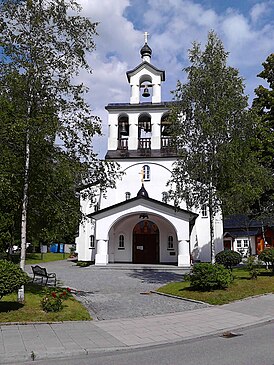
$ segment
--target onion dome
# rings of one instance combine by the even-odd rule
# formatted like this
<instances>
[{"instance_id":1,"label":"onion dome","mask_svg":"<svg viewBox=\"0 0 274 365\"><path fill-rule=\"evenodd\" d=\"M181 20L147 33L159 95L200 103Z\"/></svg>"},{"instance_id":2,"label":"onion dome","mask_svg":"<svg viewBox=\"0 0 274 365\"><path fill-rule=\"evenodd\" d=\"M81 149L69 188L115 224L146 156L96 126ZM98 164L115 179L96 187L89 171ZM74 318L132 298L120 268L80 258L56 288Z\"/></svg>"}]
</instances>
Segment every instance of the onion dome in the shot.
<instances>
[{"instance_id":1,"label":"onion dome","mask_svg":"<svg viewBox=\"0 0 274 365\"><path fill-rule=\"evenodd\" d=\"M149 61L151 57L152 51L152 50L148 45L146 42L142 48L141 48L140 52L141 56L144 61Z\"/></svg>"}]
</instances>

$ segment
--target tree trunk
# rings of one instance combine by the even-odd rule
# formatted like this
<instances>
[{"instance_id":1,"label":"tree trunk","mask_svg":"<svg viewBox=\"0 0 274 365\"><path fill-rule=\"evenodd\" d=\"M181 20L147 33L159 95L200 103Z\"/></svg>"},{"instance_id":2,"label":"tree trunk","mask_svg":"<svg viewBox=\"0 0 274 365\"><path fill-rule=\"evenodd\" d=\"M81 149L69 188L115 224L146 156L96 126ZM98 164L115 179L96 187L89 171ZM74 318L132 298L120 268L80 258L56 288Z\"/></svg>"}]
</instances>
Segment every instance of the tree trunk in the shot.
<instances>
[{"instance_id":1,"label":"tree trunk","mask_svg":"<svg viewBox=\"0 0 274 365\"><path fill-rule=\"evenodd\" d=\"M210 239L211 257L211 263L214 264L215 262L215 251L214 234L214 216L212 208L211 201L209 201L209 210L210 228Z\"/></svg>"},{"instance_id":2,"label":"tree trunk","mask_svg":"<svg viewBox=\"0 0 274 365\"><path fill-rule=\"evenodd\" d=\"M29 130L27 130L26 134L25 157L25 166L24 177L23 194L22 203L21 226L21 250L20 263L20 267L24 272L25 270L26 246L27 236L27 212L28 198L29 176L30 154L30 141ZM18 301L22 303L25 299L24 290L24 285L19 288L18 293Z\"/></svg>"}]
</instances>

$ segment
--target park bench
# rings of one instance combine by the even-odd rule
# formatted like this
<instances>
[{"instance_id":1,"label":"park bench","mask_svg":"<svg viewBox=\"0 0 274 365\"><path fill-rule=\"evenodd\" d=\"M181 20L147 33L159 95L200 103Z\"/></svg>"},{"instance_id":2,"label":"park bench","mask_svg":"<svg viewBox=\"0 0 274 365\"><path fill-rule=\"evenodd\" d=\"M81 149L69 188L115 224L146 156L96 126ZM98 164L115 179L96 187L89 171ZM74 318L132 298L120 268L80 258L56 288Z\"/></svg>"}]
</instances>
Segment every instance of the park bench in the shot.
<instances>
[{"instance_id":1,"label":"park bench","mask_svg":"<svg viewBox=\"0 0 274 365\"><path fill-rule=\"evenodd\" d=\"M47 268L43 268L38 265L34 265L36 266L31 266L33 273L33 278L32 282L34 282L36 276L37 277L41 277L42 279L42 285L43 283L43 279L46 278L45 286L48 282L48 279L54 279L54 286L56 286L56 274L54 273L48 273L46 269Z\"/></svg>"}]
</instances>

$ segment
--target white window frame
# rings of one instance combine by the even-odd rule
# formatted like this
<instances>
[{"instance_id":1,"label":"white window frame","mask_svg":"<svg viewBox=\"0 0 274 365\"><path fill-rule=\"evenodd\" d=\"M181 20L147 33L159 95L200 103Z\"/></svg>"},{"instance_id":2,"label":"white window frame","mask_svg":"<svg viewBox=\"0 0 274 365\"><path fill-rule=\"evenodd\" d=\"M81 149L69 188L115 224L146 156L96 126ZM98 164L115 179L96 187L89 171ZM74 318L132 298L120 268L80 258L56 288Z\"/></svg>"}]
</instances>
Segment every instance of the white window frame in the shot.
<instances>
[{"instance_id":1,"label":"white window frame","mask_svg":"<svg viewBox=\"0 0 274 365\"><path fill-rule=\"evenodd\" d=\"M150 166L148 165L144 165L143 168L143 177L144 181L150 181L151 177Z\"/></svg>"},{"instance_id":2,"label":"white window frame","mask_svg":"<svg viewBox=\"0 0 274 365\"><path fill-rule=\"evenodd\" d=\"M131 198L131 193L130 192L126 192L125 195L125 199L128 200Z\"/></svg>"},{"instance_id":3,"label":"white window frame","mask_svg":"<svg viewBox=\"0 0 274 365\"><path fill-rule=\"evenodd\" d=\"M170 250L174 250L174 237L171 235L168 236L167 245L167 249Z\"/></svg>"},{"instance_id":4,"label":"white window frame","mask_svg":"<svg viewBox=\"0 0 274 365\"><path fill-rule=\"evenodd\" d=\"M119 234L118 241L118 249L120 250L124 250L125 248L125 238L124 234Z\"/></svg>"},{"instance_id":5,"label":"white window frame","mask_svg":"<svg viewBox=\"0 0 274 365\"><path fill-rule=\"evenodd\" d=\"M201 214L202 218L207 218L208 216L208 211L207 204L203 204L201 208Z\"/></svg>"},{"instance_id":6,"label":"white window frame","mask_svg":"<svg viewBox=\"0 0 274 365\"><path fill-rule=\"evenodd\" d=\"M90 235L90 249L95 249L95 236L94 235Z\"/></svg>"},{"instance_id":7,"label":"white window frame","mask_svg":"<svg viewBox=\"0 0 274 365\"><path fill-rule=\"evenodd\" d=\"M167 203L168 199L168 193L164 191L163 193L162 191L162 202Z\"/></svg>"}]
</instances>

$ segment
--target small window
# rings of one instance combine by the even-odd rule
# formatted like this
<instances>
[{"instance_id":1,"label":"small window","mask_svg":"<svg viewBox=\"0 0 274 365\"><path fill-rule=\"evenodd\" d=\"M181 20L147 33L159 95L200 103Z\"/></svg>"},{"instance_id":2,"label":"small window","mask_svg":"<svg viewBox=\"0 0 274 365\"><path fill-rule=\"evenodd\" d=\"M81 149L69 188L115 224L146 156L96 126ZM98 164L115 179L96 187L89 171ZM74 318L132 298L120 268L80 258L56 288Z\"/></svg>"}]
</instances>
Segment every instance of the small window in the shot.
<instances>
[{"instance_id":1,"label":"small window","mask_svg":"<svg viewBox=\"0 0 274 365\"><path fill-rule=\"evenodd\" d=\"M204 217L204 218L208 216L207 209L207 205L205 204L203 204L201 210L202 217Z\"/></svg>"},{"instance_id":2,"label":"small window","mask_svg":"<svg viewBox=\"0 0 274 365\"><path fill-rule=\"evenodd\" d=\"M249 243L248 240L244 240L244 247L247 248L249 247Z\"/></svg>"},{"instance_id":3,"label":"small window","mask_svg":"<svg viewBox=\"0 0 274 365\"><path fill-rule=\"evenodd\" d=\"M129 200L131 196L131 193L130 192L126 192L125 195L126 200Z\"/></svg>"},{"instance_id":4,"label":"small window","mask_svg":"<svg viewBox=\"0 0 274 365\"><path fill-rule=\"evenodd\" d=\"M143 168L143 177L144 181L150 181L150 167L148 165L144 165Z\"/></svg>"},{"instance_id":5,"label":"small window","mask_svg":"<svg viewBox=\"0 0 274 365\"><path fill-rule=\"evenodd\" d=\"M171 236L168 236L168 250L173 250L174 249L174 245L173 236L169 235Z\"/></svg>"},{"instance_id":6,"label":"small window","mask_svg":"<svg viewBox=\"0 0 274 365\"><path fill-rule=\"evenodd\" d=\"M236 242L237 244L237 248L241 248L242 247L242 243L241 240L237 240Z\"/></svg>"},{"instance_id":7,"label":"small window","mask_svg":"<svg viewBox=\"0 0 274 365\"><path fill-rule=\"evenodd\" d=\"M168 199L168 193L166 192L162 192L162 202L167 203Z\"/></svg>"},{"instance_id":8,"label":"small window","mask_svg":"<svg viewBox=\"0 0 274 365\"><path fill-rule=\"evenodd\" d=\"M92 235L90 237L90 248L94 249L95 247L95 237L96 236Z\"/></svg>"},{"instance_id":9,"label":"small window","mask_svg":"<svg viewBox=\"0 0 274 365\"><path fill-rule=\"evenodd\" d=\"M124 235L119 235L119 240L118 249L124 249L125 248L124 241Z\"/></svg>"}]
</instances>

